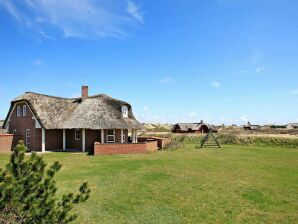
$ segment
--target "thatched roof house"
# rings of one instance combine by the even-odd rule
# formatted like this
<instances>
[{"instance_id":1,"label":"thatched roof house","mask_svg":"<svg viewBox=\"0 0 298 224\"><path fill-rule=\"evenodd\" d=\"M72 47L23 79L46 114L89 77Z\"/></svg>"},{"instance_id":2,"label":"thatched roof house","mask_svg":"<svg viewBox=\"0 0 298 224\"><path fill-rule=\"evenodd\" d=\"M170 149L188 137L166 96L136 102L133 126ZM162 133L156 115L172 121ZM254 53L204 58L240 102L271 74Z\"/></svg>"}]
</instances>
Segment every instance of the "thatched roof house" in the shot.
<instances>
[{"instance_id":1,"label":"thatched roof house","mask_svg":"<svg viewBox=\"0 0 298 224\"><path fill-rule=\"evenodd\" d=\"M24 101L28 103L32 112L39 122L40 126L46 129L72 129L76 128L93 129L142 129L142 125L136 120L132 112L131 105L123 101L115 99L103 94L93 96L89 96L85 99L79 98L73 98L73 99L50 96L42 94L30 92L26 92L26 93L16 98L11 102L11 106L8 114L10 113L16 103ZM121 110L124 105L128 108L128 116L124 117ZM5 125L7 118L4 124Z\"/></svg>"},{"instance_id":2,"label":"thatched roof house","mask_svg":"<svg viewBox=\"0 0 298 224\"><path fill-rule=\"evenodd\" d=\"M88 86L82 86L82 97L76 98L65 98L46 95L32 92L28 92L16 98L12 102L8 114L3 125L10 133L14 133L22 136L26 143L27 147L36 150L43 149L41 150L50 149L80 148L83 150L92 148L94 142L97 141L104 143L128 142L128 130L131 130L133 143L137 141L137 130L142 129L142 125L135 118L133 114L131 105L129 103L115 99L104 94L88 96Z\"/></svg>"},{"instance_id":3,"label":"thatched roof house","mask_svg":"<svg viewBox=\"0 0 298 224\"><path fill-rule=\"evenodd\" d=\"M175 124L172 128L172 133L207 133L210 129L209 125L204 123L202 120L200 123L179 123Z\"/></svg>"},{"instance_id":4,"label":"thatched roof house","mask_svg":"<svg viewBox=\"0 0 298 224\"><path fill-rule=\"evenodd\" d=\"M259 125L254 125L249 122L247 122L247 124L243 126L245 130L258 130L262 127Z\"/></svg>"}]
</instances>

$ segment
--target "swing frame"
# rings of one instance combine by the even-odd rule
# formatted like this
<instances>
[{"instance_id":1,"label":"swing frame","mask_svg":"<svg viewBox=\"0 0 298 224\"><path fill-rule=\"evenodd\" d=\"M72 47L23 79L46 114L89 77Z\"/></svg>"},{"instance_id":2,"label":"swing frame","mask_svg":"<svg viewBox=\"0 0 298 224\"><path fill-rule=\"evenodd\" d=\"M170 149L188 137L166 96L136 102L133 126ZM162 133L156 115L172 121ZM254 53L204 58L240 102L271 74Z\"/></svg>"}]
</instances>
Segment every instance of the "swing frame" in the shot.
<instances>
[{"instance_id":1,"label":"swing frame","mask_svg":"<svg viewBox=\"0 0 298 224\"><path fill-rule=\"evenodd\" d=\"M207 148L207 147L210 148L216 147L217 148L221 148L220 144L219 143L215 137L213 133L212 129L210 129L206 136L203 139L200 146L196 145L196 148L200 148L199 149L204 147ZM207 142L210 137L211 135L211 137L214 141L214 143L207 143Z\"/></svg>"}]
</instances>

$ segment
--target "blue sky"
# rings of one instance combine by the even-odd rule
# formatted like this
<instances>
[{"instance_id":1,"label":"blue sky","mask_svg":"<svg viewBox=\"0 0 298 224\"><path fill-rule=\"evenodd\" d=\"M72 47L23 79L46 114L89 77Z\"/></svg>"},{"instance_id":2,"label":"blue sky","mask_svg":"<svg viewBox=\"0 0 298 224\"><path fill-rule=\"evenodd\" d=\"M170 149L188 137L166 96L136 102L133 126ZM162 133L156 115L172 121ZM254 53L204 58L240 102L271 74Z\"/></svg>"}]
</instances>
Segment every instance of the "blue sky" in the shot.
<instances>
[{"instance_id":1,"label":"blue sky","mask_svg":"<svg viewBox=\"0 0 298 224\"><path fill-rule=\"evenodd\" d=\"M135 114L140 121L169 123L205 120L210 123L241 124L249 120L255 123L285 123L298 121L298 1L294 0L189 0L185 1L115 0L0 0L0 79L0 118L4 119L12 99L26 91L30 91L67 97L79 96L81 85L89 85L90 94L105 93L113 97L125 100L131 103Z\"/></svg>"}]
</instances>

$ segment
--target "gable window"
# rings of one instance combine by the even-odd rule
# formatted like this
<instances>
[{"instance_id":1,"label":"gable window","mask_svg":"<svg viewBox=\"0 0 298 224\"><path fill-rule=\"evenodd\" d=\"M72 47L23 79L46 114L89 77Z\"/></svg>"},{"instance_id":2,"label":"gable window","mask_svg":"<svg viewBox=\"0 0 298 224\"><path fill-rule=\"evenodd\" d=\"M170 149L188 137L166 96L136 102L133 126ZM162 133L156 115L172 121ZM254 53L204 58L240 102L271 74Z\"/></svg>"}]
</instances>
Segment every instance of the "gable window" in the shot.
<instances>
[{"instance_id":1,"label":"gable window","mask_svg":"<svg viewBox=\"0 0 298 224\"><path fill-rule=\"evenodd\" d=\"M81 130L77 129L75 131L75 140L80 140L81 138Z\"/></svg>"},{"instance_id":2,"label":"gable window","mask_svg":"<svg viewBox=\"0 0 298 224\"><path fill-rule=\"evenodd\" d=\"M110 143L114 143L115 141L115 130L111 129L107 130L107 142Z\"/></svg>"},{"instance_id":3,"label":"gable window","mask_svg":"<svg viewBox=\"0 0 298 224\"><path fill-rule=\"evenodd\" d=\"M26 143L26 147L29 148L30 148L30 139L31 141L30 129L26 129L25 134L25 138L26 142L24 143Z\"/></svg>"},{"instance_id":4,"label":"gable window","mask_svg":"<svg viewBox=\"0 0 298 224\"><path fill-rule=\"evenodd\" d=\"M27 108L26 105L23 105L23 117L27 116L26 115Z\"/></svg>"},{"instance_id":5,"label":"gable window","mask_svg":"<svg viewBox=\"0 0 298 224\"><path fill-rule=\"evenodd\" d=\"M17 106L17 117L20 117L21 115L21 106Z\"/></svg>"},{"instance_id":6,"label":"gable window","mask_svg":"<svg viewBox=\"0 0 298 224\"><path fill-rule=\"evenodd\" d=\"M128 107L126 106L122 106L122 116L124 117L128 117Z\"/></svg>"}]
</instances>

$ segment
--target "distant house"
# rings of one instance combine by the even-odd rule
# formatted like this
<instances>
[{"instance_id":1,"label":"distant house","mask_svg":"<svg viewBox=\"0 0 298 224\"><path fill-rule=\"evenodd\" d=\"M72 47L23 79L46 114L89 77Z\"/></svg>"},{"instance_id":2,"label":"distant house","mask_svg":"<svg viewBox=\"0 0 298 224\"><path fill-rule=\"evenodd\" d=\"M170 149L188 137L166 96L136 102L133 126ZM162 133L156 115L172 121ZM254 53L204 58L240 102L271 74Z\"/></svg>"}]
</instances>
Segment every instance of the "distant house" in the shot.
<instances>
[{"instance_id":1,"label":"distant house","mask_svg":"<svg viewBox=\"0 0 298 224\"><path fill-rule=\"evenodd\" d=\"M208 133L208 132L210 129L209 125L205 124L202 120L200 123L179 123L175 124L172 128L172 133Z\"/></svg>"},{"instance_id":2,"label":"distant house","mask_svg":"<svg viewBox=\"0 0 298 224\"><path fill-rule=\"evenodd\" d=\"M298 123L291 123L285 126L287 127L285 128L290 129L298 129Z\"/></svg>"},{"instance_id":3,"label":"distant house","mask_svg":"<svg viewBox=\"0 0 298 224\"><path fill-rule=\"evenodd\" d=\"M249 121L247 124L243 126L245 130L258 130L262 127L259 125L252 125Z\"/></svg>"},{"instance_id":4,"label":"distant house","mask_svg":"<svg viewBox=\"0 0 298 224\"><path fill-rule=\"evenodd\" d=\"M30 92L28 92L14 99L11 103L10 109L4 122L3 127L8 130L8 133L18 135L24 142L29 149L39 151L63 149L71 149L83 151L92 151L96 142L112 149L117 148L133 148L132 144L137 142L137 130L142 129L142 125L136 120L133 114L131 105L125 101L118 100L103 94L88 96L88 86L82 86L82 96L77 98L65 98ZM132 134L132 138L128 138L129 130ZM139 147L137 144L134 147Z\"/></svg>"}]
</instances>

